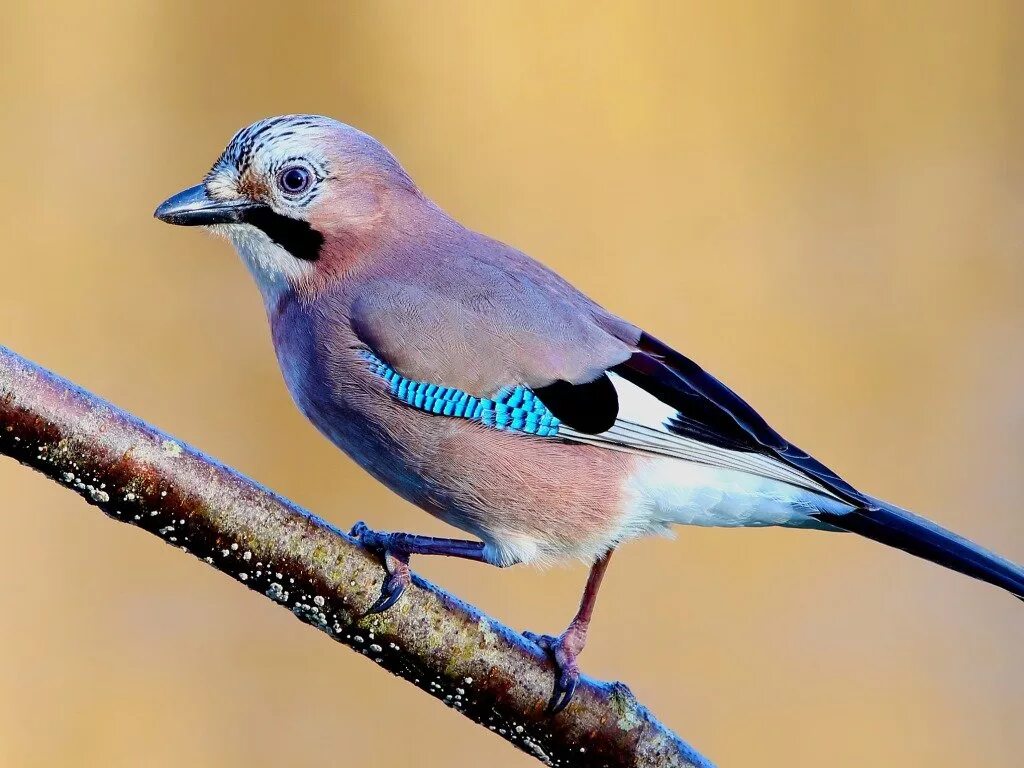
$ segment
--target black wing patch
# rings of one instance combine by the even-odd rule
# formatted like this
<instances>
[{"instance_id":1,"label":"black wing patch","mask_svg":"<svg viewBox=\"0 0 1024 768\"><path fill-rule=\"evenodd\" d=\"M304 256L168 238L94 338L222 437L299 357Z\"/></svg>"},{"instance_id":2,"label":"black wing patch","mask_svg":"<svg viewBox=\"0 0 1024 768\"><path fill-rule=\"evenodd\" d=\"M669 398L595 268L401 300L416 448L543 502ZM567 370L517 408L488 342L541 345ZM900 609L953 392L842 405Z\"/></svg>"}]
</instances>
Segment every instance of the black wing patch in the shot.
<instances>
[{"instance_id":1,"label":"black wing patch","mask_svg":"<svg viewBox=\"0 0 1024 768\"><path fill-rule=\"evenodd\" d=\"M772 456L820 483L842 499L858 507L872 508L875 504L824 465L784 439L748 404L734 392L695 363L648 334L643 332L632 357L610 370L646 390L679 413L665 426L673 432L724 448Z\"/></svg>"},{"instance_id":2,"label":"black wing patch","mask_svg":"<svg viewBox=\"0 0 1024 768\"><path fill-rule=\"evenodd\" d=\"M614 425L618 414L618 397L614 386L605 373L591 383L575 384L561 380L544 387L535 389L534 393L557 418L576 431L587 434L598 434L606 431Z\"/></svg>"}]
</instances>

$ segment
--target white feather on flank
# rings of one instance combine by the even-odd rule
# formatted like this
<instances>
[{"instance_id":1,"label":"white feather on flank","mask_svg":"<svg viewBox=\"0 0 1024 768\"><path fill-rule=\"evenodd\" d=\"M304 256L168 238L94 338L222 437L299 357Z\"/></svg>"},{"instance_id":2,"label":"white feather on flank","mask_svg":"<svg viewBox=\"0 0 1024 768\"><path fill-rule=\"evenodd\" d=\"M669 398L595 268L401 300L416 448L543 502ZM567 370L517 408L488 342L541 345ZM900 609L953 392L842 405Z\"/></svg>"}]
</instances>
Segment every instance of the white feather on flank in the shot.
<instances>
[{"instance_id":1,"label":"white feather on flank","mask_svg":"<svg viewBox=\"0 0 1024 768\"><path fill-rule=\"evenodd\" d=\"M673 524L719 527L749 527L780 526L834 530L811 515L816 512L845 513L852 508L838 499L798 486L750 473L670 458L652 458L626 481L629 499L618 528L620 540L651 534L665 534Z\"/></svg>"}]
</instances>

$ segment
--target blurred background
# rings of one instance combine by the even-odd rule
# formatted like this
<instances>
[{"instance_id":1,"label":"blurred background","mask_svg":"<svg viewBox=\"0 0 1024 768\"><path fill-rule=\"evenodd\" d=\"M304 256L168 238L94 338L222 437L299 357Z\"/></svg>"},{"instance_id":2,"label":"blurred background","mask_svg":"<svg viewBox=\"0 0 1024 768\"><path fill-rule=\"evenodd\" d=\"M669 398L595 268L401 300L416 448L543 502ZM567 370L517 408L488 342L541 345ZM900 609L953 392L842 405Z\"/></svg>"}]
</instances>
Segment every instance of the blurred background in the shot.
<instances>
[{"instance_id":1,"label":"blurred background","mask_svg":"<svg viewBox=\"0 0 1024 768\"><path fill-rule=\"evenodd\" d=\"M442 535L447 529L387 492L324 441L291 405L276 368L258 294L227 243L152 220L155 204L201 177L236 129L261 117L298 110L330 114L372 133L392 149L427 193L467 225L510 242L551 265L603 303L680 348L729 382L785 434L871 492L919 511L1017 560L1024 562L1024 6L1019 2L524 3L211 3L199 0L79 4L6 2L0 37L0 259L0 341L214 455L342 526L362 517L374 525ZM625 681L670 726L723 766L1018 766L1024 750L1024 608L1003 592L852 536L805 532L683 530L675 541L651 540L625 546L611 567L582 665L589 675ZM213 571L127 526L118 526L47 480L6 460L0 464L0 544L5 571L0 606L0 766L532 765L524 755ZM574 611L586 569L504 570L420 558L416 569L515 627L559 631Z\"/></svg>"}]
</instances>

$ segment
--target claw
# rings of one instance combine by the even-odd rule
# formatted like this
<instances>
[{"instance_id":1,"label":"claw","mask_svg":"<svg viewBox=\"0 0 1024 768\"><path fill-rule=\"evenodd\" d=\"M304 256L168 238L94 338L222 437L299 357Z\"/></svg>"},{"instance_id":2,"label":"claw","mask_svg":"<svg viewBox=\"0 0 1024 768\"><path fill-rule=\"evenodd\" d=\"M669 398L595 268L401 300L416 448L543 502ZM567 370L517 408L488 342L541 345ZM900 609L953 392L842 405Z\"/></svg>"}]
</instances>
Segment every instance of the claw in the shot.
<instances>
[{"instance_id":1,"label":"claw","mask_svg":"<svg viewBox=\"0 0 1024 768\"><path fill-rule=\"evenodd\" d=\"M571 668L567 667L563 669L547 708L547 713L552 716L557 714L567 707L571 701L579 681L580 674L574 663Z\"/></svg>"},{"instance_id":2,"label":"claw","mask_svg":"<svg viewBox=\"0 0 1024 768\"><path fill-rule=\"evenodd\" d=\"M522 632L523 636L535 643L544 650L554 663L557 672L552 694L545 711L547 715L554 716L566 708L571 701L577 687L580 675L576 660L577 652L571 648L566 635L559 636L543 635L530 632Z\"/></svg>"},{"instance_id":3,"label":"claw","mask_svg":"<svg viewBox=\"0 0 1024 768\"><path fill-rule=\"evenodd\" d=\"M364 615L369 615L386 611L399 601L411 580L408 566L401 562L400 565L394 572L390 572L383 584L381 594L375 602L366 611Z\"/></svg>"},{"instance_id":4,"label":"claw","mask_svg":"<svg viewBox=\"0 0 1024 768\"><path fill-rule=\"evenodd\" d=\"M364 615L376 614L387 610L398 602L411 582L411 575L408 563L409 559L408 553L392 551L389 547L391 539L390 535L372 530L360 520L351 528L350 535L358 540L362 547L380 553L387 575L382 586L381 595L366 611Z\"/></svg>"}]
</instances>

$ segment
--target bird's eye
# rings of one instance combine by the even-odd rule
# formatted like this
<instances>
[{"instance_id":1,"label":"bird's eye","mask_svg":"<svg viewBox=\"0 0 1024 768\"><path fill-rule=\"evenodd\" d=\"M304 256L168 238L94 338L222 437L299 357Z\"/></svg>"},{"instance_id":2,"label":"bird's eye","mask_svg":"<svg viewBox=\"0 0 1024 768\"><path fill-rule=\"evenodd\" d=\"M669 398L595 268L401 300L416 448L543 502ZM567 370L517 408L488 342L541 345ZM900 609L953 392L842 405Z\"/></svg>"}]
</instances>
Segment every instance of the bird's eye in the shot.
<instances>
[{"instance_id":1,"label":"bird's eye","mask_svg":"<svg viewBox=\"0 0 1024 768\"><path fill-rule=\"evenodd\" d=\"M306 191L312 185L313 179L313 175L311 171L304 166L294 165L282 169L278 176L278 184L283 191L290 195L296 195Z\"/></svg>"}]
</instances>

